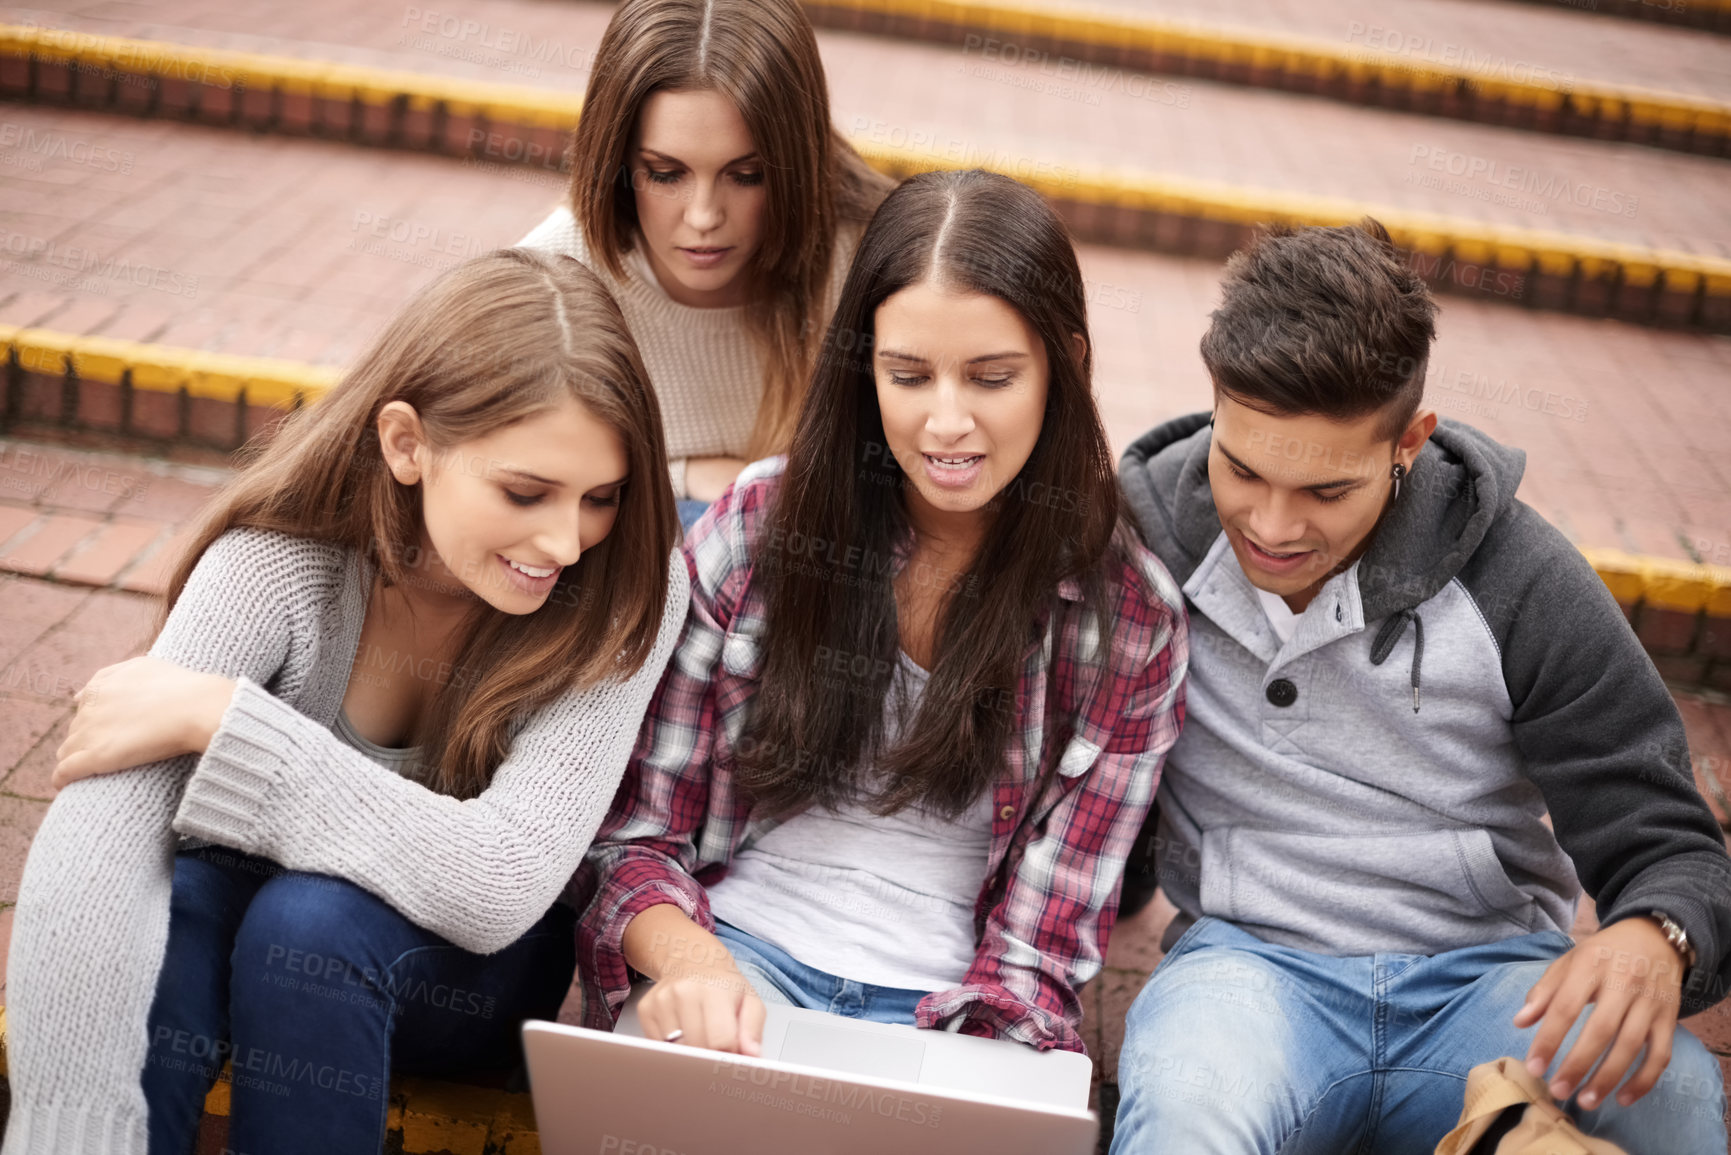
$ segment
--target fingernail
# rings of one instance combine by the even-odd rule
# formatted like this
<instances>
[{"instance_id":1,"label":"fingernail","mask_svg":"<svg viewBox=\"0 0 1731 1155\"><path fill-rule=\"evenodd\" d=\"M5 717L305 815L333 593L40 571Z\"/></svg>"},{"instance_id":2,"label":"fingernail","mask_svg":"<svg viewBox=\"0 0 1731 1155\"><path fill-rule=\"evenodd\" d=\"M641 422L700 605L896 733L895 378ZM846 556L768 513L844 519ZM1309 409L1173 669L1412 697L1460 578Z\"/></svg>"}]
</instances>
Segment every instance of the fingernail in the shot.
<instances>
[{"instance_id":1,"label":"fingernail","mask_svg":"<svg viewBox=\"0 0 1731 1155\"><path fill-rule=\"evenodd\" d=\"M1566 1100L1569 1096L1570 1088L1568 1083L1560 1079L1554 1081L1550 1084L1549 1089L1553 1097L1559 1101Z\"/></svg>"},{"instance_id":2,"label":"fingernail","mask_svg":"<svg viewBox=\"0 0 1731 1155\"><path fill-rule=\"evenodd\" d=\"M1578 1100L1581 1107L1590 1110L1596 1108L1599 1102L1599 1096L1594 1092L1589 1091L1583 1093Z\"/></svg>"},{"instance_id":3,"label":"fingernail","mask_svg":"<svg viewBox=\"0 0 1731 1155\"><path fill-rule=\"evenodd\" d=\"M1535 1056L1528 1059L1526 1063L1526 1067L1530 1074L1536 1078L1542 1078L1545 1072L1546 1066L1545 1062L1540 1058Z\"/></svg>"}]
</instances>

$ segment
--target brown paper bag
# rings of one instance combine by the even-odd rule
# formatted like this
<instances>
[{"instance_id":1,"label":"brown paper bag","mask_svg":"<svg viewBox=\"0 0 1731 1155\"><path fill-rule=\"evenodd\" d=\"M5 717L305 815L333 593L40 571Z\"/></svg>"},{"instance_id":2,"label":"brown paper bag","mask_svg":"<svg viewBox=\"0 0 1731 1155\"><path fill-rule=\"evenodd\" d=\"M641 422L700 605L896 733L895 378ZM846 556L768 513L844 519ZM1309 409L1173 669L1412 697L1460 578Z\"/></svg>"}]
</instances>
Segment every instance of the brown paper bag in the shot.
<instances>
[{"instance_id":1,"label":"brown paper bag","mask_svg":"<svg viewBox=\"0 0 1731 1155\"><path fill-rule=\"evenodd\" d=\"M1584 1135L1554 1101L1545 1086L1528 1072L1521 1061L1506 1057L1476 1066L1469 1072L1460 1124L1435 1147L1435 1155L1626 1155L1623 1149L1609 1142ZM1504 1111L1520 1111L1519 1121L1492 1145L1480 1146L1481 1141L1505 1119Z\"/></svg>"}]
</instances>

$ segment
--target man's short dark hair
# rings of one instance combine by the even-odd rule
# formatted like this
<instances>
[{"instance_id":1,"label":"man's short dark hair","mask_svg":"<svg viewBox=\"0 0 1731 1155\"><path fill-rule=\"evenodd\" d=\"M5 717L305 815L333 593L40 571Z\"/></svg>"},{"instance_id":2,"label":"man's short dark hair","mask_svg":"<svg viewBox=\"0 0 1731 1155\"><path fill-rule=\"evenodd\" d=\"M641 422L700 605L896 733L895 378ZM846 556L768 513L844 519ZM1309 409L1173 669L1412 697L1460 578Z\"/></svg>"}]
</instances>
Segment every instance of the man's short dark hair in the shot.
<instances>
[{"instance_id":1,"label":"man's short dark hair","mask_svg":"<svg viewBox=\"0 0 1731 1155\"><path fill-rule=\"evenodd\" d=\"M1426 365L1435 330L1436 306L1423 280L1402 262L1384 226L1368 216L1359 225L1340 227L1273 227L1228 260L1223 281L1223 300L1200 344L1203 358L1218 392L1255 410L1283 416L1312 414L1348 421L1380 412L1379 436L1393 440L1408 426L1422 399Z\"/></svg>"}]
</instances>

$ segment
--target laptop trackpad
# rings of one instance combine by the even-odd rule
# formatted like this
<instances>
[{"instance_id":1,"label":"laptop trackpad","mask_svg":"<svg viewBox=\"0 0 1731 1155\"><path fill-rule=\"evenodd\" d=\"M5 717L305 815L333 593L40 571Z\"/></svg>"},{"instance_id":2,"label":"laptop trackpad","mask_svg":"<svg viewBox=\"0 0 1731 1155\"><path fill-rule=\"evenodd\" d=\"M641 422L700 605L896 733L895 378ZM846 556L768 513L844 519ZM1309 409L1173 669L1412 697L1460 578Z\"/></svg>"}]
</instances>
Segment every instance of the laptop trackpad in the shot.
<instances>
[{"instance_id":1,"label":"laptop trackpad","mask_svg":"<svg viewBox=\"0 0 1731 1155\"><path fill-rule=\"evenodd\" d=\"M863 1075L917 1082L919 1077L925 1044L922 1040L890 1037L877 1033L818 1023L794 1021L788 1023L779 1060Z\"/></svg>"}]
</instances>

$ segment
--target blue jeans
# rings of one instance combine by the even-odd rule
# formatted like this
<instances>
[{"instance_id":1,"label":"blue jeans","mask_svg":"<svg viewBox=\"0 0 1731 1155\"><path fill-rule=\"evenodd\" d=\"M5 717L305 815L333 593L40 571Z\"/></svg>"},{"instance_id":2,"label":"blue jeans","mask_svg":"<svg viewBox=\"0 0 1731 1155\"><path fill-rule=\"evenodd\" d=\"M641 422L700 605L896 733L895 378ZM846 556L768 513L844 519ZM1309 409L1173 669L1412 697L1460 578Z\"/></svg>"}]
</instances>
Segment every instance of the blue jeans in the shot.
<instances>
[{"instance_id":1,"label":"blue jeans","mask_svg":"<svg viewBox=\"0 0 1731 1155\"><path fill-rule=\"evenodd\" d=\"M1430 1154L1441 1137L1459 1122L1468 1070L1504 1055L1523 1059L1537 1027L1518 1030L1510 1022L1548 965L1573 945L1562 933L1542 932L1429 956L1398 954L1338 958L1272 945L1219 919L1201 918L1159 964L1130 1010L1118 1072L1121 1096L1111 1155L1252 1155ZM1632 1155L1724 1155L1726 1143L1720 1070L1714 1057L1687 1030L1677 1030L1669 1066L1654 1090L1626 1109L1610 1097L1594 1112L1565 1105L1583 1131L1621 1145ZM1583 1014L1558 1053L1559 1064L1587 1016Z\"/></svg>"},{"instance_id":2,"label":"blue jeans","mask_svg":"<svg viewBox=\"0 0 1731 1155\"><path fill-rule=\"evenodd\" d=\"M738 968L764 1003L795 1006L873 1022L913 1024L916 1006L930 992L872 985L831 975L805 965L777 947L718 920L715 934L726 944Z\"/></svg>"},{"instance_id":3,"label":"blue jeans","mask_svg":"<svg viewBox=\"0 0 1731 1155\"><path fill-rule=\"evenodd\" d=\"M699 518L707 511L711 503L692 499L676 499L676 507L682 529L688 532Z\"/></svg>"},{"instance_id":4,"label":"blue jeans","mask_svg":"<svg viewBox=\"0 0 1731 1155\"><path fill-rule=\"evenodd\" d=\"M230 1149L245 1155L378 1153L384 1144L392 1069L435 1076L513 1068L520 1060L519 1024L525 1017L554 1017L568 989L575 965L574 915L556 905L522 938L494 955L472 954L415 925L379 898L344 880L285 870L270 861L215 846L176 855L166 956L150 1018L150 1047L142 1081L148 1107L150 1155L188 1155L193 1149L204 1099L226 1060L232 1062Z\"/></svg>"}]
</instances>

